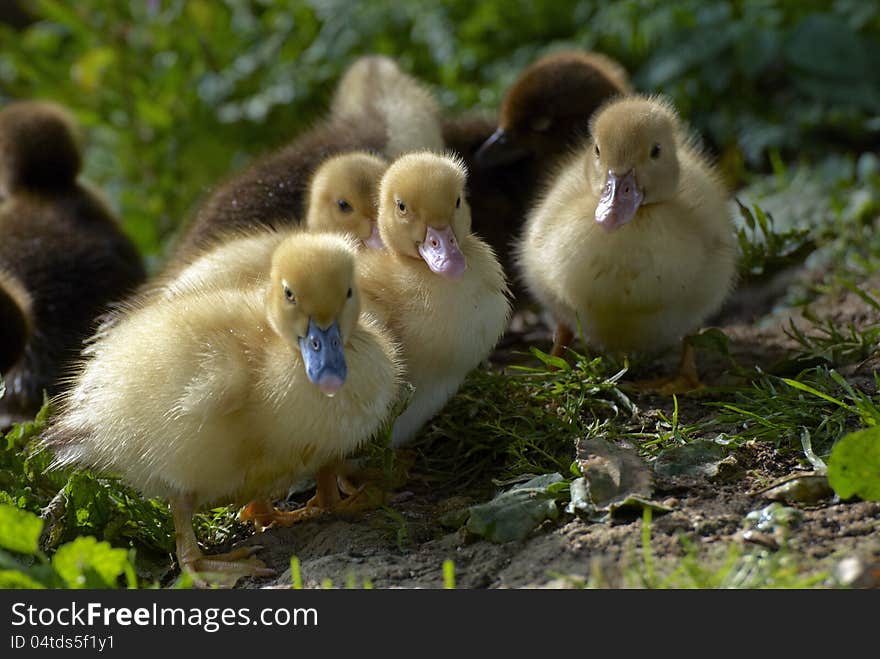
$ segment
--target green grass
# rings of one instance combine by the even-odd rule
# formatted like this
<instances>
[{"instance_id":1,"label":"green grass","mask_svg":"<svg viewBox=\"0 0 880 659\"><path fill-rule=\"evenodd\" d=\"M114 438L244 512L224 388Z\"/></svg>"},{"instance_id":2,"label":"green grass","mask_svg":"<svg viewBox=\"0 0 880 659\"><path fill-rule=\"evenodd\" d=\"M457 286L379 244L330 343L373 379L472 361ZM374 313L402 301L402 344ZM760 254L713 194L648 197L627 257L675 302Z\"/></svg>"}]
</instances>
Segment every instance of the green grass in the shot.
<instances>
[{"instance_id":1,"label":"green grass","mask_svg":"<svg viewBox=\"0 0 880 659\"><path fill-rule=\"evenodd\" d=\"M514 367L505 372L479 370L472 373L459 393L434 420L416 447L420 454L418 468L428 479L451 489L477 485L491 486L491 479L506 480L528 474L556 472L567 473L574 456L575 438L604 434L613 419L633 416L636 407L617 385L625 370L608 373L601 358L590 359L575 353L573 364L533 349L533 354L542 365L535 367ZM559 370L549 370L547 366L556 366Z\"/></svg>"}]
</instances>

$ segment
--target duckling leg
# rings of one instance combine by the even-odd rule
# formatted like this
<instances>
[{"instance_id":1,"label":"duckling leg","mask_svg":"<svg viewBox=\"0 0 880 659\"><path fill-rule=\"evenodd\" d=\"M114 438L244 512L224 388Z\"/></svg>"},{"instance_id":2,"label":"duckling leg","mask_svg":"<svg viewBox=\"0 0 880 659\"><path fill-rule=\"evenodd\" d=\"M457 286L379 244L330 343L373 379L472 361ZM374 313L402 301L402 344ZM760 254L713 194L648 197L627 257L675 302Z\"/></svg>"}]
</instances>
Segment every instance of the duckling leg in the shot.
<instances>
[{"instance_id":1,"label":"duckling leg","mask_svg":"<svg viewBox=\"0 0 880 659\"><path fill-rule=\"evenodd\" d=\"M195 574L193 576L194 584L199 587L209 587L209 582L197 573L219 573L234 579L232 583L242 576L272 576L276 572L252 556L260 547L256 546L244 547L222 554L205 556L199 548L193 527L193 497L189 495L171 498L170 506L175 528L176 546L178 561L182 569Z\"/></svg>"},{"instance_id":2,"label":"duckling leg","mask_svg":"<svg viewBox=\"0 0 880 659\"><path fill-rule=\"evenodd\" d=\"M342 466L338 464L323 466L316 472L316 494L306 505L304 510L311 511L313 515L329 513L349 513L374 508L384 503L385 493L368 483L357 486L342 473ZM344 499L341 494L347 495Z\"/></svg>"},{"instance_id":3,"label":"duckling leg","mask_svg":"<svg viewBox=\"0 0 880 659\"><path fill-rule=\"evenodd\" d=\"M385 503L387 492L378 484L367 479L358 486L341 467L328 468L326 475L319 472L319 477L323 476L323 496L320 488L316 494L314 504L322 507L329 512L350 513L377 508ZM347 495L342 499L340 493ZM335 490L335 495L330 492Z\"/></svg>"},{"instance_id":4,"label":"duckling leg","mask_svg":"<svg viewBox=\"0 0 880 659\"><path fill-rule=\"evenodd\" d=\"M550 354L553 356L562 356L566 348L572 341L574 337L573 331L567 326L562 323L558 323L554 335L554 343Z\"/></svg>"},{"instance_id":5,"label":"duckling leg","mask_svg":"<svg viewBox=\"0 0 880 659\"><path fill-rule=\"evenodd\" d=\"M305 507L290 511L285 511L275 508L269 500L254 500L247 504L239 513L239 520L246 523L252 521L257 532L261 532L274 524L281 526L291 526L296 523L317 517L323 514L323 510L309 505Z\"/></svg>"},{"instance_id":6,"label":"duckling leg","mask_svg":"<svg viewBox=\"0 0 880 659\"><path fill-rule=\"evenodd\" d=\"M650 391L665 395L682 394L705 388L698 375L695 350L686 337L683 342L681 357L677 372L674 376L636 383L636 387L644 391Z\"/></svg>"},{"instance_id":7,"label":"duckling leg","mask_svg":"<svg viewBox=\"0 0 880 659\"><path fill-rule=\"evenodd\" d=\"M249 502L239 513L239 520L245 522L253 522L257 531L261 532L273 524L286 527L330 513L349 513L374 508L384 503L385 493L367 483L359 486L340 473L340 466L335 464L320 468L316 474L316 494L301 508L290 511L278 510L267 500L257 500Z\"/></svg>"}]
</instances>

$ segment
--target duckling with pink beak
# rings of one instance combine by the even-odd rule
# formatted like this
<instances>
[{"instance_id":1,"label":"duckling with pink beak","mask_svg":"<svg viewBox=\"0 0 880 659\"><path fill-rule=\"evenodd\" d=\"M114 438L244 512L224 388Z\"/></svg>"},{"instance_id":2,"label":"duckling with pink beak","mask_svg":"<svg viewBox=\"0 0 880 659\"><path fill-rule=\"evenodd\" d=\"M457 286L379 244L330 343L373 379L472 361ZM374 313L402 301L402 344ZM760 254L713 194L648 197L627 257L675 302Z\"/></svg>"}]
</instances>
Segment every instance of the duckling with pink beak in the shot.
<instances>
[{"instance_id":1,"label":"duckling with pink beak","mask_svg":"<svg viewBox=\"0 0 880 659\"><path fill-rule=\"evenodd\" d=\"M365 250L359 254L358 271L365 307L391 329L402 348L407 380L415 388L408 407L394 423L392 444L399 447L412 439L423 425L456 393L467 374L488 357L507 325L510 309L507 285L502 268L490 247L471 232L471 213L464 195L467 172L460 160L428 151L404 155L391 164L379 184L379 227L386 251Z\"/></svg>"},{"instance_id":2,"label":"duckling with pink beak","mask_svg":"<svg viewBox=\"0 0 880 659\"><path fill-rule=\"evenodd\" d=\"M644 199L644 195L637 184L633 169L619 176L612 170L608 171L605 185L599 199L595 213L595 221L605 229L610 231L618 228L629 222L634 218L639 207Z\"/></svg>"},{"instance_id":3,"label":"duckling with pink beak","mask_svg":"<svg viewBox=\"0 0 880 659\"><path fill-rule=\"evenodd\" d=\"M463 274L467 266L465 257L458 246L454 230L450 224L440 230L431 226L427 227L425 239L418 247L419 253L432 271L453 280L459 279Z\"/></svg>"}]
</instances>

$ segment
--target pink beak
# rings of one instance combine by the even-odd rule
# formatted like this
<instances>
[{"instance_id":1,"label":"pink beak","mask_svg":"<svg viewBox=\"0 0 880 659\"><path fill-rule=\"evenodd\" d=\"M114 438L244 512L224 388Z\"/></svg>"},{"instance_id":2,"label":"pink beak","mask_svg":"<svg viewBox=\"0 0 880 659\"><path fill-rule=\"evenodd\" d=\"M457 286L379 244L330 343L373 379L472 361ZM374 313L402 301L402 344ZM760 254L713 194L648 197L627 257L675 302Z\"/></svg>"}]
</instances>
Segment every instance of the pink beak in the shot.
<instances>
[{"instance_id":1,"label":"pink beak","mask_svg":"<svg viewBox=\"0 0 880 659\"><path fill-rule=\"evenodd\" d=\"M643 194L638 187L632 170L621 176L615 174L609 170L605 188L599 200L595 213L595 221L599 223L607 230L612 230L620 227L632 220L643 200Z\"/></svg>"},{"instance_id":2,"label":"pink beak","mask_svg":"<svg viewBox=\"0 0 880 659\"><path fill-rule=\"evenodd\" d=\"M450 279L457 279L462 276L466 268L466 259L458 247L454 231L450 225L441 230L428 226L426 233L425 240L418 248L420 254L431 270L435 273L440 274Z\"/></svg>"},{"instance_id":3,"label":"pink beak","mask_svg":"<svg viewBox=\"0 0 880 659\"><path fill-rule=\"evenodd\" d=\"M371 221L371 235L363 241L366 246L370 248L380 250L384 248L384 244L379 233L378 223L375 221Z\"/></svg>"},{"instance_id":4,"label":"pink beak","mask_svg":"<svg viewBox=\"0 0 880 659\"><path fill-rule=\"evenodd\" d=\"M344 380L336 375L329 374L323 376L317 383L319 390L325 395L332 398L337 393L344 383Z\"/></svg>"}]
</instances>

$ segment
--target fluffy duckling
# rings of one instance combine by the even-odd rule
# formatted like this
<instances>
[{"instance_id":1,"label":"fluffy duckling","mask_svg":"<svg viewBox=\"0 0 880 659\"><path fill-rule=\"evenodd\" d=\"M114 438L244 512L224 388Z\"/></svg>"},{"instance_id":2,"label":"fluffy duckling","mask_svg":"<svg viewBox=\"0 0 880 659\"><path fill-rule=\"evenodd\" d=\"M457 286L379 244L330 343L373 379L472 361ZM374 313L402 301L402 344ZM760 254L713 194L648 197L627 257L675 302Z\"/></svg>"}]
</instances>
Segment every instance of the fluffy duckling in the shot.
<instances>
[{"instance_id":1,"label":"fluffy duckling","mask_svg":"<svg viewBox=\"0 0 880 659\"><path fill-rule=\"evenodd\" d=\"M475 156L480 167L492 167L511 164L533 156L544 170L560 156L565 156L587 136L585 130L593 113L608 99L631 91L626 72L620 64L599 52L564 51L543 57L525 69L507 91L501 104L498 128L485 142Z\"/></svg>"},{"instance_id":2,"label":"fluffy duckling","mask_svg":"<svg viewBox=\"0 0 880 659\"><path fill-rule=\"evenodd\" d=\"M330 158L317 169L311 182L306 226L313 231L331 231L345 233L357 238L367 247L380 250L383 245L378 231L377 212L378 184L388 165L387 161L377 156L363 152L353 152Z\"/></svg>"},{"instance_id":3,"label":"fluffy duckling","mask_svg":"<svg viewBox=\"0 0 880 659\"><path fill-rule=\"evenodd\" d=\"M0 402L0 428L33 416L42 404L44 389L51 395L60 390L59 378L68 362L78 355L82 340L89 335L95 318L112 302L122 299L144 279L145 273L137 250L122 232L105 204L90 190L76 182L82 161L74 133L74 124L66 111L51 103L25 101L8 104L0 113L0 306L0 369L8 389Z\"/></svg>"},{"instance_id":4,"label":"fluffy duckling","mask_svg":"<svg viewBox=\"0 0 880 659\"><path fill-rule=\"evenodd\" d=\"M265 265L270 262L272 255L290 232L265 228L249 232L240 231L217 237L214 248L195 258L174 276L167 274L157 277L142 294L142 300L149 300L152 295L158 295L167 300L198 291L207 286L218 288L248 288L263 285L268 275Z\"/></svg>"},{"instance_id":5,"label":"fluffy duckling","mask_svg":"<svg viewBox=\"0 0 880 659\"><path fill-rule=\"evenodd\" d=\"M519 251L520 269L529 290L554 316L558 324L553 353L560 354L580 322L588 344L604 350L625 352L654 350L671 345L695 329L720 306L734 284L736 255L733 225L727 206L728 194L720 178L685 132L671 104L656 97L632 96L613 101L597 113L591 127L592 141L559 173L528 220ZM678 378L665 383L664 391L683 391L699 386L692 350L686 345Z\"/></svg>"},{"instance_id":6,"label":"fluffy duckling","mask_svg":"<svg viewBox=\"0 0 880 659\"><path fill-rule=\"evenodd\" d=\"M309 231L343 233L359 241L360 245L375 249L383 248L376 219L377 187L388 164L384 159L364 152L352 152L329 158L317 168L310 186L308 211L305 225ZM214 246L185 264L181 264L177 273L166 273L152 282L145 296L157 293L167 299L198 290L208 283L216 287L248 287L262 284L267 274L264 266L288 232L267 228L248 231L237 231L214 237Z\"/></svg>"},{"instance_id":7,"label":"fluffy duckling","mask_svg":"<svg viewBox=\"0 0 880 659\"><path fill-rule=\"evenodd\" d=\"M365 251L359 256L358 271L366 305L390 328L401 345L407 378L415 390L408 407L393 425L392 445L399 446L411 440L422 425L441 409L460 386L468 372L486 358L507 326L510 310L505 276L490 247L471 232L470 210L464 196L466 169L458 159L425 152L404 155L389 166L380 184L379 227L386 251Z\"/></svg>"},{"instance_id":8,"label":"fluffy duckling","mask_svg":"<svg viewBox=\"0 0 880 659\"><path fill-rule=\"evenodd\" d=\"M385 155L392 159L407 152L421 150L441 151L444 145L439 118L439 105L430 90L414 78L403 72L390 57L372 55L359 58L349 67L337 87L331 107L332 114L336 116L375 118L385 126L386 136Z\"/></svg>"},{"instance_id":9,"label":"fluffy duckling","mask_svg":"<svg viewBox=\"0 0 880 659\"><path fill-rule=\"evenodd\" d=\"M295 232L280 243L266 267L265 285L248 288L203 286L202 290L152 302L129 312L97 342L91 358L83 362L70 391L60 401L60 413L43 440L55 453L55 466L74 464L115 473L147 495L168 498L174 519L179 563L188 570L263 575L266 569L249 558L253 547L219 556L203 556L192 528L193 511L205 504L268 499L294 482L340 460L377 431L387 415L398 390L397 347L377 324L361 315L352 241L339 235ZM278 513L278 520L294 521L295 513Z\"/></svg>"},{"instance_id":10,"label":"fluffy duckling","mask_svg":"<svg viewBox=\"0 0 880 659\"><path fill-rule=\"evenodd\" d=\"M213 192L199 208L179 240L164 271L173 274L203 253L214 248L219 237L258 229L271 228L281 229L299 224L305 218L309 184L318 166L329 157L354 150L382 153L386 142L385 127L378 122L346 116L327 118L279 150L256 160L249 168L233 175Z\"/></svg>"}]
</instances>

